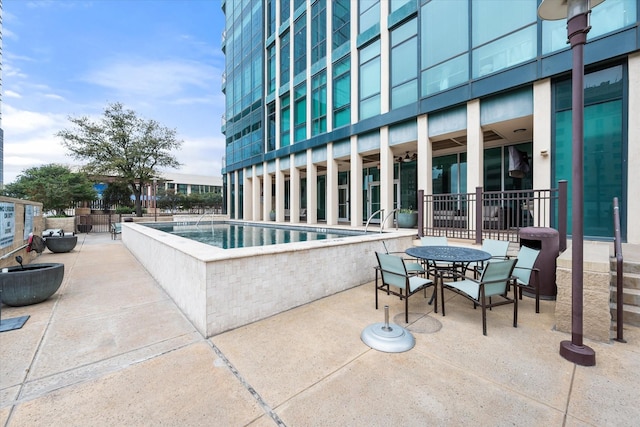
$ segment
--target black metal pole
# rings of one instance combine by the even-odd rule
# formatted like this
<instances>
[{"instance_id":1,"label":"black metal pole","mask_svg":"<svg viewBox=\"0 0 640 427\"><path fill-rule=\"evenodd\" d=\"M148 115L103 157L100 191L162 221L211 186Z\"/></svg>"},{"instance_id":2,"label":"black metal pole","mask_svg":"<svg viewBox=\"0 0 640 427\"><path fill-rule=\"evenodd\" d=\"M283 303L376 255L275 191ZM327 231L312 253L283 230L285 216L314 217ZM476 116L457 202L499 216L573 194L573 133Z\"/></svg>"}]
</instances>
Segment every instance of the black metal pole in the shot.
<instances>
[{"instance_id":1,"label":"black metal pole","mask_svg":"<svg viewBox=\"0 0 640 427\"><path fill-rule=\"evenodd\" d=\"M589 11L572 16L568 21L568 36L572 51L573 58L572 79L572 187L572 315L572 341L562 341L560 347L560 355L570 361L583 366L592 366L596 363L594 350L583 345L583 248L584 198L583 183L584 168L583 164L584 142L584 90L583 86L584 68L583 51L589 29L588 22Z\"/></svg>"}]
</instances>

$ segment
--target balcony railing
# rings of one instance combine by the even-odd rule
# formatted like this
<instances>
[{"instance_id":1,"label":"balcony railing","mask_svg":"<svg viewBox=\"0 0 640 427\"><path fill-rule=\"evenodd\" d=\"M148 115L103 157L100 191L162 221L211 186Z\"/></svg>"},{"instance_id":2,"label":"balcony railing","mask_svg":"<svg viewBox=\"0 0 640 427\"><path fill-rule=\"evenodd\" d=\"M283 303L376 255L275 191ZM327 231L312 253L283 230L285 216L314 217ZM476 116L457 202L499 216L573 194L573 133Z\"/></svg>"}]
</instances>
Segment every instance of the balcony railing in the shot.
<instances>
[{"instance_id":1,"label":"balcony railing","mask_svg":"<svg viewBox=\"0 0 640 427\"><path fill-rule=\"evenodd\" d=\"M418 223L418 232L419 236L432 235L474 240L480 244L485 237L519 242L519 230L524 227L555 227L559 233L561 251L566 249L567 223L567 181L560 181L557 188L540 190L541 189L500 191L483 191L483 187L477 187L475 193L425 194L423 190L419 191Z\"/></svg>"}]
</instances>

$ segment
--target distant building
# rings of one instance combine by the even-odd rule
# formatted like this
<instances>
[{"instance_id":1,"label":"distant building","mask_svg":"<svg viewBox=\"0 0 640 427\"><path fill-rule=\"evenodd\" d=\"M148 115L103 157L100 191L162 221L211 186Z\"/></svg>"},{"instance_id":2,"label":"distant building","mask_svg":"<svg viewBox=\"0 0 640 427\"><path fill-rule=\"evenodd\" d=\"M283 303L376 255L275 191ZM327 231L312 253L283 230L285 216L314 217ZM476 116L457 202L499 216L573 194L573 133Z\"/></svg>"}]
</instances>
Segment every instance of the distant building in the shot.
<instances>
[{"instance_id":1,"label":"distant building","mask_svg":"<svg viewBox=\"0 0 640 427\"><path fill-rule=\"evenodd\" d=\"M158 181L158 188L164 188L164 190L173 190L177 193L186 195L194 193L215 193L222 194L222 176L210 176L165 172L161 172Z\"/></svg>"},{"instance_id":2,"label":"distant building","mask_svg":"<svg viewBox=\"0 0 640 427\"><path fill-rule=\"evenodd\" d=\"M543 189L556 187L559 180L572 180L571 76L572 52L567 42L567 20L543 21L536 15L540 0L496 1L474 0L222 0L226 21L221 45L227 61L221 85L227 101L221 129L226 138L224 175L227 210L232 219L265 220L273 208L278 221L362 225L379 209L416 208L418 189L428 194L473 193L478 186L488 191ZM633 182L640 182L640 168L632 162L640 156L640 39L638 35L640 16L638 0L608 0L594 7L590 17L591 27L584 50L585 75L584 148L584 236L595 240L613 237L612 198L620 198L623 239L640 244L640 223L632 220L640 205ZM510 152L530 163L515 176L509 173Z\"/></svg>"}]
</instances>

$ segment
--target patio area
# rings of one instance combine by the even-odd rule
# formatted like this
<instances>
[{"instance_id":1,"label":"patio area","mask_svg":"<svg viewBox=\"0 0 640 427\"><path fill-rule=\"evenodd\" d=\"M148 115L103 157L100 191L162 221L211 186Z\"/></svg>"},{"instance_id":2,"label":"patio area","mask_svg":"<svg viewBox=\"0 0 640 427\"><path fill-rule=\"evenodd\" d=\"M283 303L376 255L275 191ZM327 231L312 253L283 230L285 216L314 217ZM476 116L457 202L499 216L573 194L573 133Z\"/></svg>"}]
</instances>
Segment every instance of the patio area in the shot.
<instances>
[{"instance_id":1,"label":"patio area","mask_svg":"<svg viewBox=\"0 0 640 427\"><path fill-rule=\"evenodd\" d=\"M518 328L512 328L512 307L497 307L487 314L488 336L482 336L481 315L466 299L445 291L447 316L436 313L419 294L409 299L410 329L417 343L409 352L389 354L371 349L359 339L363 328L384 320L384 311L375 309L373 282L304 305L251 324L205 339L118 239L113 241L108 233L81 234L74 252L57 254L45 251L36 262L64 262L66 275L59 291L44 303L22 307L2 306L2 319L30 315L22 329L0 333L0 423L5 426L168 425L273 426L410 426L414 425L633 426L640 417L637 388L640 383L640 328L625 327L626 344L585 341L596 353L596 367L579 367L558 356L560 341L570 339L570 335L554 331L554 301L541 301L540 314L535 314L533 299L525 297L519 305ZM404 327L403 301L380 293L380 306L389 305L391 319ZM314 286L312 273L301 286ZM371 258L372 277L376 260Z\"/></svg>"}]
</instances>

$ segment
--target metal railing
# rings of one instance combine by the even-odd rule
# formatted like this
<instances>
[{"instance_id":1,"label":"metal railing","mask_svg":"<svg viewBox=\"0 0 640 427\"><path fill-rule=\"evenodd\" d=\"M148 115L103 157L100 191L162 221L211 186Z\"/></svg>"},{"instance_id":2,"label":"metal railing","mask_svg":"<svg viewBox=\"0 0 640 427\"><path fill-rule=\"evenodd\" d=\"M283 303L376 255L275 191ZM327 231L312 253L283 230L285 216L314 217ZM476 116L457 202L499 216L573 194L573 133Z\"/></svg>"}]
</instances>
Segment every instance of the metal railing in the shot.
<instances>
[{"instance_id":1,"label":"metal railing","mask_svg":"<svg viewBox=\"0 0 640 427\"><path fill-rule=\"evenodd\" d=\"M559 244L561 252L566 249L567 229L567 180L558 182L558 188L502 191L483 191L483 187L477 187L475 193L425 194L423 190L419 190L418 219L418 236L431 235L473 240L479 245L485 237L519 242L519 230L524 227L553 227L559 231Z\"/></svg>"},{"instance_id":2,"label":"metal railing","mask_svg":"<svg viewBox=\"0 0 640 427\"><path fill-rule=\"evenodd\" d=\"M623 339L624 304L623 297L623 265L622 244L620 226L620 216L619 211L618 198L614 197L613 201L614 237L614 255L616 259L616 304L617 314L616 318L617 328L617 338L614 340L624 343L627 341Z\"/></svg>"}]
</instances>

